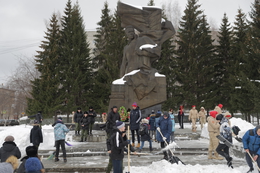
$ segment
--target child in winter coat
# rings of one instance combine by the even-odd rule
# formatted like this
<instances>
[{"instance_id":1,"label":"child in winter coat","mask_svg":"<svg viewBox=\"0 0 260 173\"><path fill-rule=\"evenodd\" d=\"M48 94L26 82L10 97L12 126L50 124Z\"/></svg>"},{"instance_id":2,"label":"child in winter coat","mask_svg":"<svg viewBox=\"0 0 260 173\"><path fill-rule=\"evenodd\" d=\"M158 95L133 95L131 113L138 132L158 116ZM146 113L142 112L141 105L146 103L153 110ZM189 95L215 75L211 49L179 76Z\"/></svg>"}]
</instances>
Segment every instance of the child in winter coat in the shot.
<instances>
[{"instance_id":1,"label":"child in winter coat","mask_svg":"<svg viewBox=\"0 0 260 173\"><path fill-rule=\"evenodd\" d=\"M87 138L89 131L90 118L88 116L88 112L85 111L83 116L80 122L82 130L81 134L81 138L80 142L83 142L83 140L86 141L87 139Z\"/></svg>"},{"instance_id":2,"label":"child in winter coat","mask_svg":"<svg viewBox=\"0 0 260 173\"><path fill-rule=\"evenodd\" d=\"M0 163L0 173L13 173L15 169L16 170L17 169L19 164L17 159L16 157L12 155L13 156L8 157L5 162Z\"/></svg>"},{"instance_id":3,"label":"child in winter coat","mask_svg":"<svg viewBox=\"0 0 260 173\"><path fill-rule=\"evenodd\" d=\"M152 149L152 143L151 138L149 134L148 129L149 120L145 119L142 119L139 131L139 133L141 136L141 145L139 149L139 152L141 152L143 148L145 140L146 141L150 142L149 143L149 148L151 153Z\"/></svg>"},{"instance_id":4,"label":"child in winter coat","mask_svg":"<svg viewBox=\"0 0 260 173\"><path fill-rule=\"evenodd\" d=\"M62 119L60 116L57 121L55 126L54 127L55 144L56 147L55 162L59 161L59 153L60 145L62 149L64 162L67 162L66 156L65 141L66 133L70 132L69 131L69 129L62 123Z\"/></svg>"},{"instance_id":5,"label":"child in winter coat","mask_svg":"<svg viewBox=\"0 0 260 173\"><path fill-rule=\"evenodd\" d=\"M155 130L156 132L155 120L155 116L156 116L153 110L150 116L149 122L150 128L149 133L152 139L156 140L156 135Z\"/></svg>"},{"instance_id":6,"label":"child in winter coat","mask_svg":"<svg viewBox=\"0 0 260 173\"><path fill-rule=\"evenodd\" d=\"M232 143L232 132L231 128L229 124L229 117L226 117L221 114L219 114L218 116L217 114L216 120L219 120L220 122L220 135L222 136L231 143ZM217 148L216 149L217 153L223 156L227 161L227 165L230 167L232 167L232 157L230 157L229 152L229 147L223 142L219 140L219 144Z\"/></svg>"},{"instance_id":7,"label":"child in winter coat","mask_svg":"<svg viewBox=\"0 0 260 173\"><path fill-rule=\"evenodd\" d=\"M26 164L27 159L32 158L32 157L36 158L40 161L41 160L38 157L38 149L34 146L30 146L26 147L26 152L27 156L23 157L21 160L22 163L20 165L16 173L25 173L26 171L25 162ZM42 163L40 162L41 164L41 168L42 167L40 171L42 172L40 173L44 173L45 171ZM28 170L28 165L27 168Z\"/></svg>"},{"instance_id":8,"label":"child in winter coat","mask_svg":"<svg viewBox=\"0 0 260 173\"><path fill-rule=\"evenodd\" d=\"M38 148L41 142L42 143L43 141L42 130L41 130L39 122L36 120L35 119L33 126L32 130L31 128L30 137L30 143L33 143L33 146L37 146L35 147Z\"/></svg>"}]
</instances>

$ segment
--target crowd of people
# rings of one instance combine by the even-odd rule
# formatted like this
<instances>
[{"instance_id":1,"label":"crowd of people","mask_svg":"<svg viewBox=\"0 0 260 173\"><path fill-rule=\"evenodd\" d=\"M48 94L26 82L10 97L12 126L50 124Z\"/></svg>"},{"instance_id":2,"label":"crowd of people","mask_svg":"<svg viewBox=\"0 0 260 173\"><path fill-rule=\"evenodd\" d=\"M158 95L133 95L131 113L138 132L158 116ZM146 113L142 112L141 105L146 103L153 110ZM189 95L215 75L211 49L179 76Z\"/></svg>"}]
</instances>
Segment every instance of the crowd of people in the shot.
<instances>
[{"instance_id":1,"label":"crowd of people","mask_svg":"<svg viewBox=\"0 0 260 173\"><path fill-rule=\"evenodd\" d=\"M109 161L106 171L110 172L112 168L114 173L122 173L124 153L133 152L135 155L137 151L142 153L145 141L149 142L149 151L153 152L152 142L158 142L162 149L175 140L174 134L175 130L175 120L173 108L163 113L159 110L155 113L154 109L149 116L142 118L141 111L136 103L132 103L132 109L124 120L129 120L129 132L131 132L131 137L126 135L126 125L119 112L127 110L122 109L118 112L117 106L113 106L108 114L104 113L102 115L103 122L105 120L105 127L107 135L107 150L109 154ZM192 131L196 132L197 127L195 123L199 120L202 130L207 120L208 124L209 140L208 159L213 159L222 160L225 158L229 167L233 168L232 163L233 159L229 153L229 148L232 144L232 136L237 136L240 128L236 126L232 127L230 122L231 114L228 112L222 112L223 104L218 104L213 111L209 112L208 117L204 107L201 107L199 113L194 104L189 112L188 120L192 122ZM0 149L0 173L12 173L15 169L17 173L37 172L41 173L45 172L44 167L38 155L38 149L43 140L41 127L42 117L41 112L39 112L31 117L35 118L30 134L30 142L32 145L25 148L26 156L22 158L20 165L18 161L21 157L21 153L14 141L14 136L7 136L3 145ZM246 153L246 161L249 167L248 173L252 172L254 169L252 162L256 163L259 168L260 164L260 126L256 126L255 129L248 130L240 141L242 142ZM72 117L75 124L75 135L80 136L82 142L87 140L88 135L92 135L93 125L95 121L96 114L92 106L89 110L82 112L79 107ZM62 150L63 161L67 163L65 143L65 138L70 129L62 122L62 117L58 117L57 121L53 124L56 150L54 162L59 162L59 150ZM184 107L180 106L178 113L179 128L184 129L183 121L184 117ZM163 150L163 159L169 160L172 154L169 150Z\"/></svg>"}]
</instances>

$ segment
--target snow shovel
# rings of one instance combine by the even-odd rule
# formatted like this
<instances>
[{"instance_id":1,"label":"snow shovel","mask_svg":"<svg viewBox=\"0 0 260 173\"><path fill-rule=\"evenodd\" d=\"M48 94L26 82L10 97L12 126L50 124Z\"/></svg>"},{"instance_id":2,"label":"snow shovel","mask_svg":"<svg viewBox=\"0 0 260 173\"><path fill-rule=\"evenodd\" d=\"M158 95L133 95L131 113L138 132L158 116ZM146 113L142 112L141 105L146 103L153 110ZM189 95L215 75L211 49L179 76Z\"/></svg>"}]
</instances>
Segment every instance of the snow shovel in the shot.
<instances>
[{"instance_id":1,"label":"snow shovel","mask_svg":"<svg viewBox=\"0 0 260 173\"><path fill-rule=\"evenodd\" d=\"M55 151L46 159L48 160L52 160L54 157L56 153L56 151Z\"/></svg>"},{"instance_id":2,"label":"snow shovel","mask_svg":"<svg viewBox=\"0 0 260 173\"><path fill-rule=\"evenodd\" d=\"M128 172L125 173L130 173L130 144L128 144ZM130 136L130 128L128 125L128 136L127 137L129 141L130 137L129 139Z\"/></svg>"},{"instance_id":3,"label":"snow shovel","mask_svg":"<svg viewBox=\"0 0 260 173\"><path fill-rule=\"evenodd\" d=\"M248 154L257 168L258 170L259 172L260 170L260 168L259 168L257 163L253 158L249 151L247 151Z\"/></svg>"},{"instance_id":4,"label":"snow shovel","mask_svg":"<svg viewBox=\"0 0 260 173\"><path fill-rule=\"evenodd\" d=\"M217 135L216 137L222 142L229 147L233 147L233 144L231 143L221 135Z\"/></svg>"},{"instance_id":5,"label":"snow shovel","mask_svg":"<svg viewBox=\"0 0 260 173\"><path fill-rule=\"evenodd\" d=\"M184 166L185 164L185 163L181 161L178 157L174 156L174 154L171 149L169 149L171 153L172 156L170 156L168 161L173 164L173 163L177 163L178 164L179 160ZM168 145L169 145L165 139L164 138L163 134L161 132L160 128L157 129L160 134L164 140L164 141L168 147Z\"/></svg>"}]
</instances>

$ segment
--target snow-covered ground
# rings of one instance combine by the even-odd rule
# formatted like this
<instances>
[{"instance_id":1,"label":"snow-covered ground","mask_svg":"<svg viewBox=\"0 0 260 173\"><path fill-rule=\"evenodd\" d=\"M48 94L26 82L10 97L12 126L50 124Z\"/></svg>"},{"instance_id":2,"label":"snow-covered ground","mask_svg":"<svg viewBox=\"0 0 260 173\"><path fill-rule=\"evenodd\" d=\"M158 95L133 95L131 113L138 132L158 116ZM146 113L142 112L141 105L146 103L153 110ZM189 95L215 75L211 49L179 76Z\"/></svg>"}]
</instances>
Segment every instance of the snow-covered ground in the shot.
<instances>
[{"instance_id":1,"label":"snow-covered ground","mask_svg":"<svg viewBox=\"0 0 260 173\"><path fill-rule=\"evenodd\" d=\"M248 167L246 164L239 167L235 167L234 169L228 168L226 164L210 165L200 165L199 163L196 165L183 165L171 164L168 162L163 160L161 161L154 162L150 165L148 165L139 167L135 167L131 166L131 173L156 173L160 172L165 173L170 173L174 172L181 173L221 173L219 172L228 173L243 173L247 171ZM0 144L3 143L6 136L11 135L15 138L15 142L22 152L22 156L26 155L25 154L25 148L30 145L29 137L30 131L33 127L30 125L18 125L20 126L4 127L0 127ZM45 150L49 149L50 150L54 149L54 140L53 127L50 125L43 125L42 128L44 143L40 145L40 150ZM242 130L238 133L241 138L247 130L254 128L253 125L239 118L232 118L231 121L232 126L236 125ZM208 135L207 128L207 123L201 131L201 136L203 137L203 141L207 142ZM81 144L78 142L72 142L72 132L67 135L66 141L67 140L75 146ZM191 128L191 125L189 123L185 123L184 128ZM234 145L242 145L235 140L234 140ZM200 125L197 124L198 129L200 129ZM175 147L175 144L171 144L171 146ZM126 166L124 172L128 170ZM257 172L255 168L255 173ZM178 128L178 125L175 126Z\"/></svg>"}]
</instances>

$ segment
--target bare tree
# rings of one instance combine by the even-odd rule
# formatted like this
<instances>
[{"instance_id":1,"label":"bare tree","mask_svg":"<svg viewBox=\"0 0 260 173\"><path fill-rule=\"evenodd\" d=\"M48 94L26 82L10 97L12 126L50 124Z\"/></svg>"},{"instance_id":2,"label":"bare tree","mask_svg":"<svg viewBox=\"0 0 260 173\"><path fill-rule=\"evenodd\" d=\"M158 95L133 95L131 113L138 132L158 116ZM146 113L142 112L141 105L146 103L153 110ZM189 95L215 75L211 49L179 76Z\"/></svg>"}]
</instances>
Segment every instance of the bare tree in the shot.
<instances>
[{"instance_id":1,"label":"bare tree","mask_svg":"<svg viewBox=\"0 0 260 173\"><path fill-rule=\"evenodd\" d=\"M16 91L15 94L15 101L14 110L17 116L21 115L21 113L26 111L27 105L27 98L31 98L31 94L30 93L32 88L31 83L31 81L39 77L40 76L40 72L35 68L35 62L34 58L22 57L23 58L19 58L19 66L15 69L14 73L10 76L8 80L7 85L8 88Z\"/></svg>"},{"instance_id":2,"label":"bare tree","mask_svg":"<svg viewBox=\"0 0 260 173\"><path fill-rule=\"evenodd\" d=\"M166 16L169 21L171 21L176 31L177 29L178 31L179 24L181 17L181 8L179 4L178 0L173 1L171 0L166 1L168 2L163 2L162 6L162 10L163 9Z\"/></svg>"}]
</instances>

